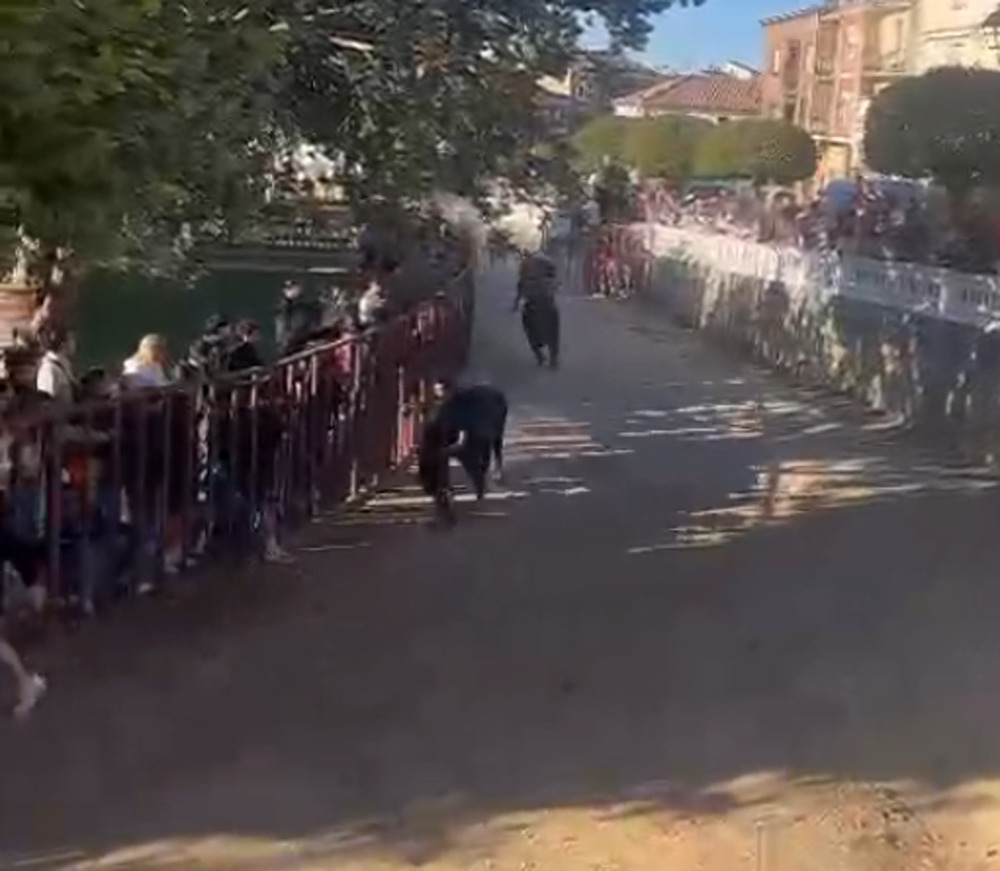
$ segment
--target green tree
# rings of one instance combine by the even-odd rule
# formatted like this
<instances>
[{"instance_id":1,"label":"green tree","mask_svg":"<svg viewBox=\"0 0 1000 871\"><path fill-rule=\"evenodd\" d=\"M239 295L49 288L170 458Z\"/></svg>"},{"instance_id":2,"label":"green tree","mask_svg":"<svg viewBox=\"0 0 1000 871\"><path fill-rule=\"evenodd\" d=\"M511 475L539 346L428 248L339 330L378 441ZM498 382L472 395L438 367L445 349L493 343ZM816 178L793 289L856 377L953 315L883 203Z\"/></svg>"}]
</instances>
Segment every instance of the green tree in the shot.
<instances>
[{"instance_id":1,"label":"green tree","mask_svg":"<svg viewBox=\"0 0 1000 871\"><path fill-rule=\"evenodd\" d=\"M693 174L703 178L723 179L746 176L747 170L747 153L746 144L737 123L730 122L717 125L699 140L692 161Z\"/></svg>"},{"instance_id":2,"label":"green tree","mask_svg":"<svg viewBox=\"0 0 1000 871\"><path fill-rule=\"evenodd\" d=\"M272 149L267 132L274 128L271 95L282 58L284 37L274 30L268 8L254 0L235 10L222 0L205 0L187 5L147 0L140 2L53 0L46 3L6 3L0 16L0 183L6 239L23 235L37 243L38 260L47 267L68 252L89 261L137 255L142 264L153 264L176 253L185 228L227 222L260 193L258 184Z\"/></svg>"},{"instance_id":3,"label":"green tree","mask_svg":"<svg viewBox=\"0 0 1000 871\"><path fill-rule=\"evenodd\" d=\"M701 138L712 129L712 124L703 120L678 116L666 116L646 119L636 119L629 122L625 129L623 156L624 162L633 167L643 176L684 180L690 177L693 167L695 151Z\"/></svg>"},{"instance_id":4,"label":"green tree","mask_svg":"<svg viewBox=\"0 0 1000 871\"><path fill-rule=\"evenodd\" d=\"M809 178L816 172L817 156L815 143L807 132L788 122L768 119L748 119L718 125L701 139L697 147L694 162L695 173L703 177L752 179L756 184L772 183L786 185Z\"/></svg>"},{"instance_id":5,"label":"green tree","mask_svg":"<svg viewBox=\"0 0 1000 871\"><path fill-rule=\"evenodd\" d=\"M1000 72L960 67L945 67L929 71L921 76L904 79L880 92L873 101L866 116L864 146L866 163L877 171L917 179L933 178L946 189L957 206L975 186L1000 183Z\"/></svg>"},{"instance_id":6,"label":"green tree","mask_svg":"<svg viewBox=\"0 0 1000 871\"><path fill-rule=\"evenodd\" d=\"M639 47L649 32L649 17L673 5L699 6L703 0L375 0L359 0L333 5L323 0L273 0L291 24L291 73L283 100L297 129L307 138L343 155L352 172L353 190L364 197L376 192L389 197L441 185L472 194L485 176L503 175L517 179L540 140L547 135L534 108L538 76L562 72L580 34L581 16L597 16L605 22L615 47Z\"/></svg>"},{"instance_id":7,"label":"green tree","mask_svg":"<svg viewBox=\"0 0 1000 871\"><path fill-rule=\"evenodd\" d=\"M280 144L307 139L343 160L354 199L416 196L436 186L473 194L487 175L531 181L544 131L534 107L537 77L563 68L579 34L581 14L602 17L616 46L641 46L652 15L672 5L700 5L700 0L421 0L270 0L170 2L166 0L7 0L0 9L0 203L7 258L23 235L38 242L43 263L67 251L88 262L113 259L150 264L175 260L187 231L224 230L259 206Z\"/></svg>"},{"instance_id":8,"label":"green tree","mask_svg":"<svg viewBox=\"0 0 1000 871\"><path fill-rule=\"evenodd\" d=\"M627 132L630 123L627 119L608 114L596 117L587 122L571 139L581 168L588 171L597 169L609 161L621 161L625 159Z\"/></svg>"},{"instance_id":9,"label":"green tree","mask_svg":"<svg viewBox=\"0 0 1000 871\"><path fill-rule=\"evenodd\" d=\"M810 178L815 174L817 167L817 150L814 140L805 130L789 122L769 119L736 122L735 129L746 135L745 144L747 154L745 173L758 183L770 183L787 185Z\"/></svg>"}]
</instances>

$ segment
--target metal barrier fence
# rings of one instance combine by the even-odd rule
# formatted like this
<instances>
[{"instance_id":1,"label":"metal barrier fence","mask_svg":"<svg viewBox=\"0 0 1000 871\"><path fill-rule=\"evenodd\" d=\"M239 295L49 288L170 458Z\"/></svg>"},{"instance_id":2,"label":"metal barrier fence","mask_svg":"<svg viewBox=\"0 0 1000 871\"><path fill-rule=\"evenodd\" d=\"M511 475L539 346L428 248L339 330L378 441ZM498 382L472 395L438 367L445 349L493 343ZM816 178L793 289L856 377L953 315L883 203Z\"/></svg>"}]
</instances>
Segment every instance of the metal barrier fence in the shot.
<instances>
[{"instance_id":1,"label":"metal barrier fence","mask_svg":"<svg viewBox=\"0 0 1000 871\"><path fill-rule=\"evenodd\" d=\"M51 601L90 612L121 597L155 588L167 576L204 559L246 555L261 543L261 529L275 523L285 530L313 515L320 505L338 505L375 487L382 476L405 462L415 446L430 378L455 373L464 365L468 343L465 277L460 275L454 300L442 296L381 328L308 349L269 368L210 384L133 391L105 401L93 401L5 421L0 432L0 471L5 479L0 558L14 563L25 582L31 580L13 558L30 542L42 573Z\"/></svg>"},{"instance_id":2,"label":"metal barrier fence","mask_svg":"<svg viewBox=\"0 0 1000 871\"><path fill-rule=\"evenodd\" d=\"M994 276L974 275L923 264L876 260L849 254L824 254L781 245L762 243L702 230L649 224L632 225L635 236L646 238L648 247L657 257L685 261L721 274L753 279L763 282L780 281L792 297L825 300L837 296L876 304L891 309L917 312L928 317L979 328L994 327L1000 318L1000 281Z\"/></svg>"}]
</instances>

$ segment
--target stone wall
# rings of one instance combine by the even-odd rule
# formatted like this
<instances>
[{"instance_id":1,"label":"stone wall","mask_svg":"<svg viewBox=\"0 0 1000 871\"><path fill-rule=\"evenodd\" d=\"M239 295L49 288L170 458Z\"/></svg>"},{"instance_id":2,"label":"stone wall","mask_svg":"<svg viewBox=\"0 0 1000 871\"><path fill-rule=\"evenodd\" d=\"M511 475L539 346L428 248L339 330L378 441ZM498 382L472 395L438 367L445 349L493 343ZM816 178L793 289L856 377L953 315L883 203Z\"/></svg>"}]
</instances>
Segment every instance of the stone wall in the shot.
<instances>
[{"instance_id":1,"label":"stone wall","mask_svg":"<svg viewBox=\"0 0 1000 871\"><path fill-rule=\"evenodd\" d=\"M849 394L874 408L943 437L975 459L991 460L1000 453L1000 331L993 331L993 311L1000 311L1000 294L993 280L930 268L835 257L822 258L799 251L660 227L642 226L655 256L650 296L668 307L678 322L706 333L712 339L786 372L798 380Z\"/></svg>"}]
</instances>

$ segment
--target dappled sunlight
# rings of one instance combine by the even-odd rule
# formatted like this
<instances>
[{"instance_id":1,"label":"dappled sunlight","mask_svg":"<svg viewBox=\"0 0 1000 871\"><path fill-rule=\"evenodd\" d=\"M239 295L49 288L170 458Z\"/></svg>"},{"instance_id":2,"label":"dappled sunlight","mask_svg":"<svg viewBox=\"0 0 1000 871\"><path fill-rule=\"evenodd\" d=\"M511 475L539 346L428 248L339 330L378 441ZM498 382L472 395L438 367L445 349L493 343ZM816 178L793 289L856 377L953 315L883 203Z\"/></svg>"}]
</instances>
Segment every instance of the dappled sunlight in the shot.
<instances>
[{"instance_id":1,"label":"dappled sunlight","mask_svg":"<svg viewBox=\"0 0 1000 871\"><path fill-rule=\"evenodd\" d=\"M505 444L505 458L511 464L527 463L540 460L571 460L579 458L603 458L629 455L634 451L605 444L595 439L591 434L591 423L560 418L532 416L511 427L511 433Z\"/></svg>"},{"instance_id":2,"label":"dappled sunlight","mask_svg":"<svg viewBox=\"0 0 1000 871\"><path fill-rule=\"evenodd\" d=\"M875 500L917 495L931 491L959 491L972 493L997 488L998 481L983 471L956 470L930 464L902 468L893 466L886 457L875 457L839 460L808 459L776 461L766 466L754 466L755 482L748 490L729 494L727 505L687 512L687 521L672 528L667 542L628 548L628 554L638 555L668 550L719 546L757 528L782 524L798 516L847 507Z\"/></svg>"},{"instance_id":3,"label":"dappled sunlight","mask_svg":"<svg viewBox=\"0 0 1000 871\"><path fill-rule=\"evenodd\" d=\"M619 437L625 439L642 439L662 437L702 441L750 439L759 439L764 433L759 404L755 402L693 406L669 410L641 409L631 412L626 420L627 429L619 432ZM654 421L661 425L649 426Z\"/></svg>"},{"instance_id":4,"label":"dappled sunlight","mask_svg":"<svg viewBox=\"0 0 1000 871\"><path fill-rule=\"evenodd\" d=\"M641 845L666 852L683 867L706 867L701 860L706 848L716 860L724 854L730 863L720 867L768 867L772 858L782 855L782 840L791 837L802 839L820 867L841 867L831 863L863 842L888 857L901 846L917 846L929 836L920 816L946 808L983 817L996 812L995 783L979 782L928 796L917 782L900 780L869 786L820 775L798 776L784 770L761 769L698 789L673 779L655 778L627 785L617 793L583 802L538 798L513 809L493 809L460 792L415 801L391 817L366 819L291 838L215 833L197 837L176 837L116 848L103 855L86 856L74 850L16 859L3 866L18 869L46 868L68 871L332 871L337 868L389 871L418 866L433 871L464 871L471 868L546 868L558 854L568 867L619 867ZM835 790L852 818L829 806L830 790ZM877 822L871 828L852 824L862 810Z\"/></svg>"}]
</instances>

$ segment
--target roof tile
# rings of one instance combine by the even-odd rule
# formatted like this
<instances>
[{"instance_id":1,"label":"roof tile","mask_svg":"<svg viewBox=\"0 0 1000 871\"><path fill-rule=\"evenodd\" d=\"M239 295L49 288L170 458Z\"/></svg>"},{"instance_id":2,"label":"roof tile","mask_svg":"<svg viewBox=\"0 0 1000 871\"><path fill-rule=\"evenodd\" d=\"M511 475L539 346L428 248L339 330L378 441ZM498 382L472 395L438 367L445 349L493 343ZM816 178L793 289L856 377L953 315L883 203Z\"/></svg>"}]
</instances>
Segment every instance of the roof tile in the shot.
<instances>
[{"instance_id":1,"label":"roof tile","mask_svg":"<svg viewBox=\"0 0 1000 871\"><path fill-rule=\"evenodd\" d=\"M685 75L636 95L636 101L647 111L661 111L672 112L699 111L720 114L754 114L760 111L761 93L759 77L745 79L721 73L717 73Z\"/></svg>"}]
</instances>

